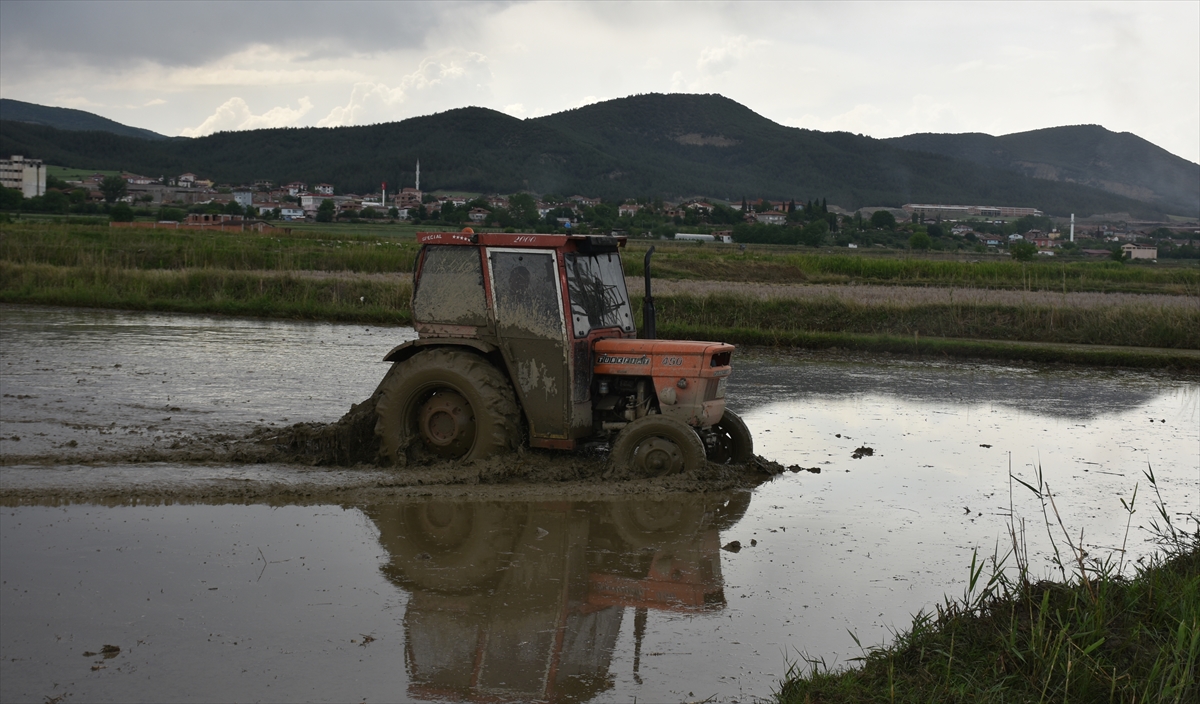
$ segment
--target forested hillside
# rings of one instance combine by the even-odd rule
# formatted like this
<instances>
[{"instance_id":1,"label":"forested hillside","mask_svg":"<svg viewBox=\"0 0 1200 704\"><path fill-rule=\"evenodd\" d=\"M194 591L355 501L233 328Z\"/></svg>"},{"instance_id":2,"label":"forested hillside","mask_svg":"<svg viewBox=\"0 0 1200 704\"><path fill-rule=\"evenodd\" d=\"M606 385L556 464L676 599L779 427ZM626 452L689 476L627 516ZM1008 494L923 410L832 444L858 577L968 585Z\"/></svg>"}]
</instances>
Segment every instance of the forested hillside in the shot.
<instances>
[{"instance_id":1,"label":"forested hillside","mask_svg":"<svg viewBox=\"0 0 1200 704\"><path fill-rule=\"evenodd\" d=\"M1097 125L1079 125L1043 129L995 137L984 134L915 134L887 140L890 144L906 149L936 153L1047 180L1080 183L1118 194L1157 204L1172 213L1194 217L1200 216L1200 165L1174 155L1132 133L1116 133Z\"/></svg>"},{"instance_id":2,"label":"forested hillside","mask_svg":"<svg viewBox=\"0 0 1200 704\"><path fill-rule=\"evenodd\" d=\"M100 169L122 169L154 177L190 171L226 184L248 183L254 180L329 182L341 192L370 192L386 180L392 189L413 184L413 165L420 158L423 189L508 193L526 189L541 193L582 194L612 199L638 196L797 199L822 198L846 208L914 202L975 203L1032 206L1054 214L1124 212L1150 217L1160 210L1153 204L1073 183L1047 181L945 155L897 148L886 141L845 133L825 133L781 126L720 95L650 95L608 101L538 119L520 120L486 108L466 108L380 125L336 128L293 128L220 133L203 138L150 141L97 132L66 132L45 126L6 121L0 123L0 153L25 154L58 165Z\"/></svg>"},{"instance_id":3,"label":"forested hillside","mask_svg":"<svg viewBox=\"0 0 1200 704\"><path fill-rule=\"evenodd\" d=\"M44 106L0 97L0 120L4 120L51 126L62 130L75 131L98 131L146 139L167 139L166 137L150 130L128 126L86 111L75 109Z\"/></svg>"}]
</instances>

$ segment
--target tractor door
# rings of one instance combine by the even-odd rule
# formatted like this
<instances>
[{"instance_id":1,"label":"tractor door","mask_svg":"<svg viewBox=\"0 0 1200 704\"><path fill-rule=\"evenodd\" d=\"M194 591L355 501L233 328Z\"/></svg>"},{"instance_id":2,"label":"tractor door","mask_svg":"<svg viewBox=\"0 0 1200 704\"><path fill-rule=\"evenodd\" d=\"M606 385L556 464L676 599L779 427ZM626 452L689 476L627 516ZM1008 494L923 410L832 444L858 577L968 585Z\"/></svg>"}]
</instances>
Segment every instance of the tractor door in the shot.
<instances>
[{"instance_id":1,"label":"tractor door","mask_svg":"<svg viewBox=\"0 0 1200 704\"><path fill-rule=\"evenodd\" d=\"M490 281L498 336L527 419L530 424L531 439L566 439L571 391L566 354L566 330L556 255L552 250L489 248L488 253Z\"/></svg>"}]
</instances>

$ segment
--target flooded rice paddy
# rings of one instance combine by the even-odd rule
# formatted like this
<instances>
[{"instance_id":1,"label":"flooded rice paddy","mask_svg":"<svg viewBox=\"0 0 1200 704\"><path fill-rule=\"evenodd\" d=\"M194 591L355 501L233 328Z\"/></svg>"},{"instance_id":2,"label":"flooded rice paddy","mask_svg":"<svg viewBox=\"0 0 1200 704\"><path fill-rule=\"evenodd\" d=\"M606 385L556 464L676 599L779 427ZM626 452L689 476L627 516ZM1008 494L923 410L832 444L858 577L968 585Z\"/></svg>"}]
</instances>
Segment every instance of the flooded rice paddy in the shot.
<instances>
[{"instance_id":1,"label":"flooded rice paddy","mask_svg":"<svg viewBox=\"0 0 1200 704\"><path fill-rule=\"evenodd\" d=\"M374 493L396 470L208 462L143 462L149 451L200 438L239 437L254 429L333 420L370 393L385 369L378 360L412 330L5 306L0 314L0 701L240 701L357 700L752 701L766 696L801 653L839 664L859 653L849 631L867 645L881 642L919 611L963 592L973 551L1005 553L1010 504L1025 526L1034 571L1052 576L1051 548L1039 501L1008 473L1034 484L1039 466L1065 524L1093 556L1112 553L1126 541L1122 503L1139 487L1126 560L1147 556L1152 493L1143 472L1151 466L1171 517L1181 524L1200 509L1200 382L1171 374L920 360L747 352L736 359L728 400L752 428L758 454L796 468L752 489L662 494L576 482L534 487L478 486L454 492ZM264 484L303 487L303 491L232 501L223 487Z\"/></svg>"}]
</instances>

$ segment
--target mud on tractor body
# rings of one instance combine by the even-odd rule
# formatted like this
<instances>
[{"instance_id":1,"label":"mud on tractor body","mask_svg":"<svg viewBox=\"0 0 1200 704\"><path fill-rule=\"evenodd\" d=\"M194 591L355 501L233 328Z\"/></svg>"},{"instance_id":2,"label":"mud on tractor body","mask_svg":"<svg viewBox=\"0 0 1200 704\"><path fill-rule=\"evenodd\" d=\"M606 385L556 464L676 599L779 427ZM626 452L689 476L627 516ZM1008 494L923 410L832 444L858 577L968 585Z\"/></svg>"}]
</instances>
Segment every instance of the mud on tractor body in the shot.
<instances>
[{"instance_id":1,"label":"mud on tractor body","mask_svg":"<svg viewBox=\"0 0 1200 704\"><path fill-rule=\"evenodd\" d=\"M384 359L395 363L379 387L377 430L385 458L399 465L421 458L478 459L515 450L519 445L566 450L608 444L613 465L650 476L695 469L706 459L720 463L745 463L752 455L752 441L744 422L724 405L733 345L714 342L637 339L620 256L625 237L475 233L465 230L460 233L417 233L421 247L414 269L412 311L418 338L393 348ZM654 319L647 253L646 337L653 337Z\"/></svg>"}]
</instances>

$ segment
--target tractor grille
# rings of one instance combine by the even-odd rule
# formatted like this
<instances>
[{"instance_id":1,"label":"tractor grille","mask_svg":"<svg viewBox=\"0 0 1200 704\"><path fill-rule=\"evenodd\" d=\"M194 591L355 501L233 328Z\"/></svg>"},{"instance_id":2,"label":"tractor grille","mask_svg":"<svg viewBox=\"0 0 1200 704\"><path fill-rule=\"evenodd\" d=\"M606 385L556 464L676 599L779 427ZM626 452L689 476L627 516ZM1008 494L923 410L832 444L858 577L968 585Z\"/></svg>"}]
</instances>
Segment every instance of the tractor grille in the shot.
<instances>
[{"instance_id":1,"label":"tractor grille","mask_svg":"<svg viewBox=\"0 0 1200 704\"><path fill-rule=\"evenodd\" d=\"M703 401L712 401L720 398L724 398L727 377L707 379L704 397Z\"/></svg>"}]
</instances>

